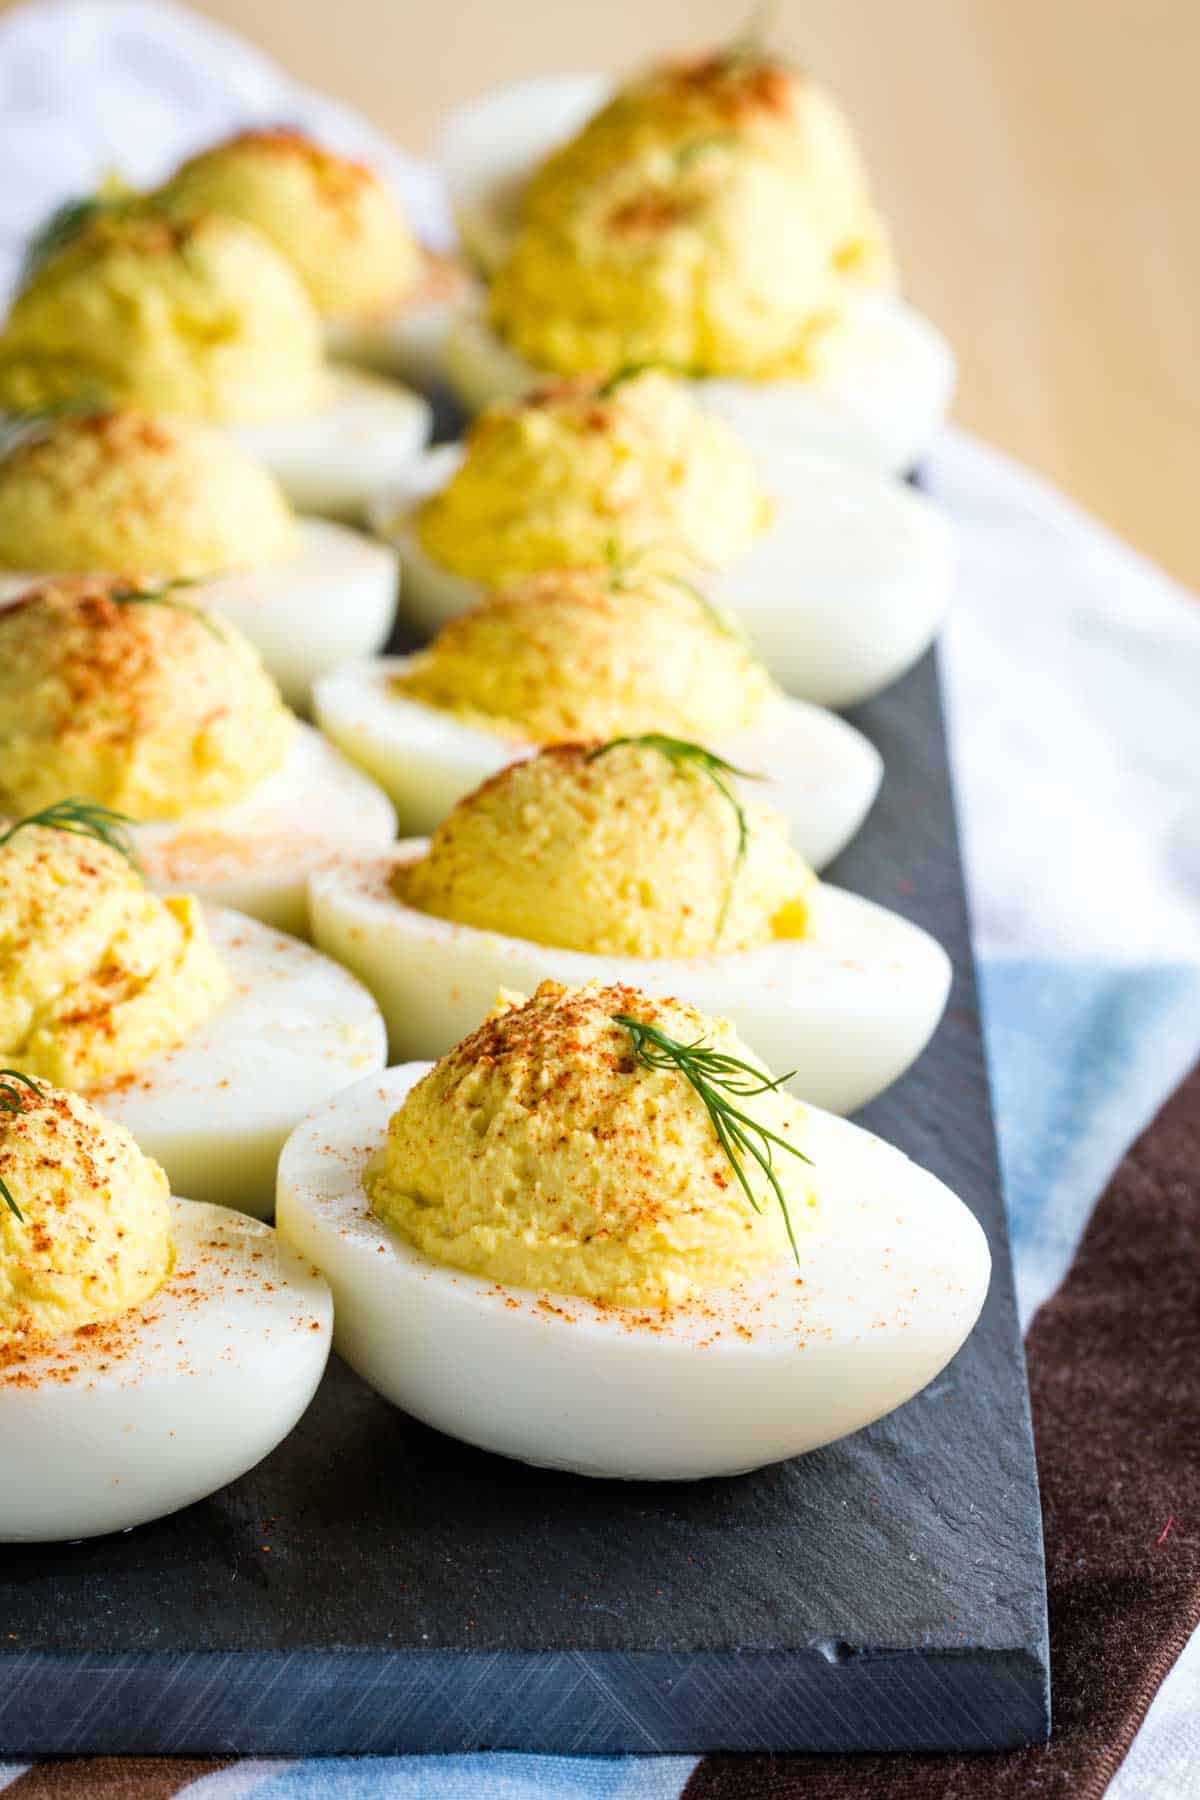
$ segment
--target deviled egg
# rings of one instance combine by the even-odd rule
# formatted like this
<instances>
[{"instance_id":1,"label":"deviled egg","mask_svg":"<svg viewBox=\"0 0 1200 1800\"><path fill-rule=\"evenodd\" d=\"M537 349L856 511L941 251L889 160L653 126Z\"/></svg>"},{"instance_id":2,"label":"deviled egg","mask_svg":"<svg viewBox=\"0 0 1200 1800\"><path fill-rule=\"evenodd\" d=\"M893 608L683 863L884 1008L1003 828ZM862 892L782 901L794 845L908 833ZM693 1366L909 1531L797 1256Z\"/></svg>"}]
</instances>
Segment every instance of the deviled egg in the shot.
<instances>
[{"instance_id":1,"label":"deviled egg","mask_svg":"<svg viewBox=\"0 0 1200 1800\"><path fill-rule=\"evenodd\" d=\"M739 425L757 450L815 444L893 473L912 467L941 425L953 390L954 358L938 330L896 296L890 252L850 130L828 94L807 76L756 46L663 64L611 94L586 79L543 77L486 96L455 115L441 136L440 155L462 236L492 277L490 296L458 322L447 343L447 369L462 398L474 408L514 396L552 376L610 372L633 361L668 362L691 376L706 401Z\"/></svg>"},{"instance_id":2,"label":"deviled egg","mask_svg":"<svg viewBox=\"0 0 1200 1800\"><path fill-rule=\"evenodd\" d=\"M328 737L378 781L397 806L403 834L430 832L457 801L514 757L553 742L653 731L714 742L730 760L759 772L767 794L788 816L797 846L810 863L821 868L853 837L877 793L882 771L880 755L861 733L835 715L781 693L730 619L709 605L690 583L647 557L601 569L558 571L525 578L447 623L425 651L344 666L319 680L313 696L317 716Z\"/></svg>"},{"instance_id":3,"label":"deviled egg","mask_svg":"<svg viewBox=\"0 0 1200 1800\"><path fill-rule=\"evenodd\" d=\"M443 446L421 457L372 506L373 523L400 549L405 574L402 606L415 623L432 629L511 576L549 568L624 561L649 549L676 555L692 579L743 623L776 678L804 699L837 706L855 703L894 679L928 647L948 604L952 570L950 527L926 497L883 476L816 451L792 450L770 461L769 492L738 435L698 407L683 385L660 370L641 370L605 383L574 380L489 410L474 423L463 447Z\"/></svg>"},{"instance_id":4,"label":"deviled egg","mask_svg":"<svg viewBox=\"0 0 1200 1800\"><path fill-rule=\"evenodd\" d=\"M690 1479L741 1472L802 1453L861 1428L911 1398L951 1360L973 1327L987 1291L990 1263L984 1234L967 1208L942 1184L878 1138L786 1095L729 1023L681 1000L655 999L627 985L567 989L548 981L526 1003L506 1002L435 1066L405 1066L349 1090L298 1128L280 1158L278 1229L325 1273L335 1294L337 1349L386 1398L438 1429L513 1458L590 1475L639 1479Z\"/></svg>"},{"instance_id":5,"label":"deviled egg","mask_svg":"<svg viewBox=\"0 0 1200 1800\"><path fill-rule=\"evenodd\" d=\"M158 204L175 213L215 212L239 218L261 230L296 269L322 319L333 354L427 385L440 374L444 334L472 284L452 259L432 253L416 240L391 187L365 163L342 156L292 127L247 129L188 158L155 197Z\"/></svg>"},{"instance_id":6,"label":"deviled egg","mask_svg":"<svg viewBox=\"0 0 1200 1800\"><path fill-rule=\"evenodd\" d=\"M82 398L85 403L141 406L153 412L207 420L227 428L247 452L270 468L298 508L357 518L371 492L395 474L428 439L432 417L427 402L404 389L361 371L325 365L320 319L295 271L261 232L239 220L212 213L178 220L145 208L99 212L32 269L0 333L0 406L22 414Z\"/></svg>"},{"instance_id":7,"label":"deviled egg","mask_svg":"<svg viewBox=\"0 0 1200 1800\"><path fill-rule=\"evenodd\" d=\"M162 418L127 408L93 413L68 413L46 419L0 448L0 572L0 597L9 596L54 573L110 571L127 577L188 582L195 603L216 608L254 643L289 704L305 708L315 676L349 658L372 654L384 643L393 621L399 572L394 552L331 520L297 519L276 480L224 435L194 421Z\"/></svg>"},{"instance_id":8,"label":"deviled egg","mask_svg":"<svg viewBox=\"0 0 1200 1800\"><path fill-rule=\"evenodd\" d=\"M686 992L711 1013L733 1010L796 1095L837 1112L854 1111L895 1080L923 1049L943 1013L951 969L942 947L920 928L865 899L819 882L789 843L785 817L740 788L739 771L697 744L649 733L590 745L559 745L507 767L457 806L429 840L407 841L383 856L349 860L314 877L310 897L314 942L360 976L384 1011L393 1062L439 1055L476 1023L499 985L527 989L550 977L573 985L606 976L658 995Z\"/></svg>"},{"instance_id":9,"label":"deviled egg","mask_svg":"<svg viewBox=\"0 0 1200 1800\"><path fill-rule=\"evenodd\" d=\"M384 847L395 835L395 816L386 796L321 737L289 712L251 644L227 620L201 610L181 593L113 578L76 576L35 587L0 605L0 811L19 818L74 796L97 803L131 818L138 855L152 887L234 907L298 935L307 934L306 879L321 863L348 851Z\"/></svg>"},{"instance_id":10,"label":"deviled egg","mask_svg":"<svg viewBox=\"0 0 1200 1800\"><path fill-rule=\"evenodd\" d=\"M386 1038L378 1008L353 976L308 946L235 912L201 908L193 896L152 894L134 866L132 844L117 816L85 802L69 801L0 827L0 1062L28 1076L87 1093L165 1167L173 1187L197 1199L270 1214L279 1149L299 1118L342 1087L384 1066Z\"/></svg>"},{"instance_id":11,"label":"deviled egg","mask_svg":"<svg viewBox=\"0 0 1200 1800\"><path fill-rule=\"evenodd\" d=\"M126 1131L84 1099L8 1071L0 1077L0 1487L0 1542L72 1540L130 1528L206 1497L252 1468L290 1432L308 1406L323 1373L331 1341L332 1301L326 1282L267 1226L226 1208L171 1198L166 1176Z\"/></svg>"}]
</instances>

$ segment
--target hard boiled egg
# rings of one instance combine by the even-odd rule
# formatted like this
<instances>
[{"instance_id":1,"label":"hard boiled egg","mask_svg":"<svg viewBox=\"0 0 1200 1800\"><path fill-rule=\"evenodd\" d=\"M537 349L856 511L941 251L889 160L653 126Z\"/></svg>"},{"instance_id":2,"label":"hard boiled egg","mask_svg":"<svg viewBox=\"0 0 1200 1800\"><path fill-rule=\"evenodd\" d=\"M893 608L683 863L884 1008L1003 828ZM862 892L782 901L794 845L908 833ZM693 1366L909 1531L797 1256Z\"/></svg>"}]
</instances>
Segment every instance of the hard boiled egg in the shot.
<instances>
[{"instance_id":1,"label":"hard boiled egg","mask_svg":"<svg viewBox=\"0 0 1200 1800\"><path fill-rule=\"evenodd\" d=\"M849 128L825 90L766 50L723 52L664 64L618 88L599 76L549 75L504 86L456 110L439 136L438 152L464 245L488 275L508 285L515 253L528 264L530 332L561 352L549 360L521 353L502 325L494 329L486 300L465 309L446 342L446 367L459 396L473 409L516 396L555 372L611 368L625 360L659 357L700 370L714 357L740 283L755 295L754 259L761 256L760 293L746 308L745 339L726 360L747 362L740 374L714 367L696 385L706 401L729 412L764 456L795 443L833 450L889 472L908 470L924 452L946 414L954 384L954 356L938 330L891 291L890 253ZM732 209L740 237L710 269L695 270L695 234L680 242L684 267L668 269L662 249L678 214L685 232L713 184L727 180L747 187ZM751 367L766 312L790 299L796 310L797 373ZM710 280L726 296L702 342L685 341L668 302L672 292L703 308ZM589 290L579 285L614 221L622 222L625 241ZM823 329L818 355L802 354L809 319ZM656 233L664 234L654 262L643 265ZM708 233L717 244L723 229L718 215ZM774 210L763 199L776 176Z\"/></svg>"},{"instance_id":2,"label":"hard boiled egg","mask_svg":"<svg viewBox=\"0 0 1200 1800\"><path fill-rule=\"evenodd\" d=\"M209 939L231 983L228 999L178 1045L117 1082L92 1090L90 1097L110 1117L125 1125L143 1149L165 1167L173 1189L261 1217L271 1217L278 1152L299 1118L349 1084L385 1066L387 1037L379 1010L367 989L351 973L308 945L229 909L205 908Z\"/></svg>"},{"instance_id":3,"label":"hard boiled egg","mask_svg":"<svg viewBox=\"0 0 1200 1800\"><path fill-rule=\"evenodd\" d=\"M159 897L147 889L134 861L128 833L115 816L85 802L70 801L0 829L0 1063L28 1078L90 1094L165 1166L173 1185L199 1199L270 1213L278 1151L294 1123L315 1104L385 1062L385 1028L370 994L344 969L305 945L239 913L200 907L190 894Z\"/></svg>"},{"instance_id":4,"label":"hard boiled egg","mask_svg":"<svg viewBox=\"0 0 1200 1800\"><path fill-rule=\"evenodd\" d=\"M216 1491L261 1461L294 1427L316 1390L329 1353L332 1302L326 1282L267 1226L227 1208L168 1198L166 1179L123 1131L85 1102L44 1085L9 1082L12 1099L0 1131L0 1168L11 1203L0 1220L0 1262L9 1274L0 1319L0 1541L20 1543L71 1540L124 1530L177 1510ZM42 1119L49 1122L54 1159L35 1165L22 1138L32 1139Z\"/></svg>"},{"instance_id":5,"label":"hard boiled egg","mask_svg":"<svg viewBox=\"0 0 1200 1800\"><path fill-rule=\"evenodd\" d=\"M156 195L158 205L184 217L202 210L237 217L265 234L293 267L323 321L332 354L428 385L440 372L442 342L449 322L470 286L466 272L451 258L434 254L416 240L399 199L382 173L292 127L247 128L190 156Z\"/></svg>"},{"instance_id":6,"label":"hard boiled egg","mask_svg":"<svg viewBox=\"0 0 1200 1800\"><path fill-rule=\"evenodd\" d=\"M762 791L787 815L800 853L814 866L823 866L852 838L876 795L883 767L877 752L862 734L830 713L776 690L743 638L690 587L642 569L618 581L608 570L553 572L521 582L445 625L428 649L414 656L347 664L319 680L314 694L318 720L330 739L385 788L398 810L406 836L431 831L455 802L508 762L544 743L652 730L714 742L729 761L759 777Z\"/></svg>"},{"instance_id":7,"label":"hard boiled egg","mask_svg":"<svg viewBox=\"0 0 1200 1800\"><path fill-rule=\"evenodd\" d=\"M0 599L62 572L112 571L133 579L185 581L196 604L216 607L255 644L290 705L305 707L314 676L348 658L372 653L384 643L392 624L399 573L394 553L343 526L318 519L297 519L273 477L216 430L185 420L158 418L132 408L60 414L18 433L0 455L0 570Z\"/></svg>"},{"instance_id":8,"label":"hard boiled egg","mask_svg":"<svg viewBox=\"0 0 1200 1800\"><path fill-rule=\"evenodd\" d=\"M312 870L352 848L382 847L394 837L394 814L386 796L314 731L289 714L254 649L229 621L207 613L175 590L105 577L73 577L28 590L0 610L0 808L19 818L75 796L127 815L148 877L155 886L238 907L271 924L303 935L307 929L305 883Z\"/></svg>"},{"instance_id":9,"label":"hard boiled egg","mask_svg":"<svg viewBox=\"0 0 1200 1800\"><path fill-rule=\"evenodd\" d=\"M352 1087L298 1128L281 1156L277 1218L290 1243L323 1269L335 1293L338 1351L389 1400L432 1426L484 1448L528 1462L596 1476L662 1480L730 1475L793 1456L859 1429L916 1395L954 1356L974 1324L987 1288L990 1258L980 1225L949 1189L884 1142L830 1114L771 1096L773 1124L811 1163L773 1152L797 1243L794 1258L781 1228L776 1197L763 1187L757 1213L746 1208L702 1106L682 1074L641 1065L621 1027L605 1016L602 1063L578 1017L620 1011L696 1041L696 1011L617 988L530 1002L535 1011L560 1004L577 1023L569 1054L543 1028L530 1052L516 1045L498 1067L482 1068L476 1055L505 1023L486 1025L435 1070L413 1064ZM420 1102L422 1077L444 1104L427 1129L445 1166L411 1166L402 1111ZM390 1214L385 1194L407 1179L435 1208L422 1249ZM489 1095L496 1081L519 1082L528 1059L545 1068L544 1107L532 1114ZM554 1180L521 1151L522 1134L554 1126ZM647 1300L612 1301L606 1283L635 1294L660 1275L665 1292ZM712 1042L752 1059L721 1021ZM518 1282L493 1273L488 1258L531 1277ZM637 1172L636 1196L622 1188L631 1169ZM642 1120L671 1121L666 1136ZM737 1103L762 1112L763 1097ZM592 1113L609 1123L587 1132Z\"/></svg>"},{"instance_id":10,"label":"hard boiled egg","mask_svg":"<svg viewBox=\"0 0 1200 1800\"><path fill-rule=\"evenodd\" d=\"M432 430L432 410L425 399L394 382L364 370L331 365L323 382L319 402L310 409L266 419L232 423L225 426L240 447L271 470L292 503L301 511L323 514L333 519L354 523L363 520L372 496L382 484L397 478L427 444Z\"/></svg>"},{"instance_id":11,"label":"hard boiled egg","mask_svg":"<svg viewBox=\"0 0 1200 1800\"><path fill-rule=\"evenodd\" d=\"M735 427L768 471L777 457L806 448L828 452L883 475L906 474L918 465L945 422L955 390L956 366L952 349L935 325L897 295L866 293L847 297L837 333L831 335L819 366L808 376L755 381L730 377L692 377L695 398ZM554 372L528 362L491 326L483 303L466 304L446 332L445 371L459 400L470 411L513 402L554 378Z\"/></svg>"},{"instance_id":12,"label":"hard boiled egg","mask_svg":"<svg viewBox=\"0 0 1200 1800\"><path fill-rule=\"evenodd\" d=\"M360 517L368 495L428 441L433 415L424 399L373 374L325 364L322 321L297 273L260 228L220 212L178 217L146 202L97 207L42 240L0 333L0 406L21 413L72 402L139 407L154 413L209 421L230 431L246 451L270 468L297 507L343 517Z\"/></svg>"},{"instance_id":13,"label":"hard boiled egg","mask_svg":"<svg viewBox=\"0 0 1200 1800\"><path fill-rule=\"evenodd\" d=\"M197 811L174 820L138 823L131 832L150 885L162 891L189 891L212 903L237 908L276 928L304 938L309 934L306 888L310 875L345 858L389 844L395 838L395 813L384 792L335 749L318 730L296 720L284 764L252 788L244 798L226 807Z\"/></svg>"},{"instance_id":14,"label":"hard boiled egg","mask_svg":"<svg viewBox=\"0 0 1200 1800\"><path fill-rule=\"evenodd\" d=\"M922 494L825 452L791 449L769 464L774 513L759 539L722 569L694 571L691 579L742 623L774 676L794 695L823 705L840 707L858 703L896 678L922 654L935 635L949 603L953 572L951 527ZM442 446L415 460L402 477L372 503L372 522L399 550L404 572L402 608L417 627L430 632L480 599L483 586L438 563L421 542L419 527L422 508L445 488L464 460L458 446Z\"/></svg>"},{"instance_id":15,"label":"hard boiled egg","mask_svg":"<svg viewBox=\"0 0 1200 1800\"><path fill-rule=\"evenodd\" d=\"M657 996L685 993L707 1012L738 1015L771 1064L787 1072L791 1091L833 1111L852 1112L884 1089L919 1055L943 1014L951 968L942 947L920 928L868 900L817 882L787 845L785 820L768 806L738 800L733 774L704 764L698 748L646 738L597 747L555 748L497 774L450 813L431 842L412 841L383 856L350 859L312 879L309 902L315 943L361 977L384 1011L393 1061L440 1055L477 1023L499 987L527 990L546 978L576 986L606 975Z\"/></svg>"}]
</instances>

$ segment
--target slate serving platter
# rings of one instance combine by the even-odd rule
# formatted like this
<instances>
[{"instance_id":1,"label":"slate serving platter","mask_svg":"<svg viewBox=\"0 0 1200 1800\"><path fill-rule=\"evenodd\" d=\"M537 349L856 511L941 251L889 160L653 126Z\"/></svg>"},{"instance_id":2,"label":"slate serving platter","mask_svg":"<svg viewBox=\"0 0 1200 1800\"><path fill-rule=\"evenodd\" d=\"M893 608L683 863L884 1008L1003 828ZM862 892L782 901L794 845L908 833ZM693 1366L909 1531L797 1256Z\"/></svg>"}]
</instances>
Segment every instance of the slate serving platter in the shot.
<instances>
[{"instance_id":1,"label":"slate serving platter","mask_svg":"<svg viewBox=\"0 0 1200 1800\"><path fill-rule=\"evenodd\" d=\"M917 1067L861 1116L955 1188L986 1227L995 1264L981 1324L951 1367L914 1401L880 1424L813 1455L750 1476L678 1486L622 1485L533 1470L460 1446L394 1412L336 1360L301 1427L256 1471L212 1499L128 1534L74 1545L0 1550L0 1755L95 1752L304 1754L508 1748L566 1752L747 1750L994 1749L1042 1739L1050 1725L1041 1517L934 656L853 716L883 752L888 774L873 816L830 875L923 923L948 946L957 972L945 1022Z\"/></svg>"}]
</instances>

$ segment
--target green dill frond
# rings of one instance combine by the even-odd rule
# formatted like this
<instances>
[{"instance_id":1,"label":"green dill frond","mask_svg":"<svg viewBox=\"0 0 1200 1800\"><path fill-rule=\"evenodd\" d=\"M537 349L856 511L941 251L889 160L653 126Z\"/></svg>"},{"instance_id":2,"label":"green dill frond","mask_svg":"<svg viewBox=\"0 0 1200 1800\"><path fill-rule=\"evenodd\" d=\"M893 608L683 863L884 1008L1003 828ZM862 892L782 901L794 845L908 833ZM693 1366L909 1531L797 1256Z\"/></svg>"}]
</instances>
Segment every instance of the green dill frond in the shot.
<instances>
[{"instance_id":1,"label":"green dill frond","mask_svg":"<svg viewBox=\"0 0 1200 1800\"><path fill-rule=\"evenodd\" d=\"M736 853L716 927L714 945L719 944L728 915L734 889L748 846L749 828L744 808L736 791L726 777L756 780L764 779L760 774L737 767L716 753L696 743L659 733L652 732L617 737L589 751L585 760L590 763L621 746L645 747L661 754L678 772L695 774L709 781L732 808L736 819L738 836Z\"/></svg>"},{"instance_id":2,"label":"green dill frond","mask_svg":"<svg viewBox=\"0 0 1200 1800\"><path fill-rule=\"evenodd\" d=\"M24 1110L24 1102L17 1084L22 1084L40 1098L41 1090L38 1083L21 1071L6 1069L0 1071L0 1112L18 1113ZM11 1191L4 1180L0 1177L0 1197L19 1222L24 1222L24 1217Z\"/></svg>"},{"instance_id":3,"label":"green dill frond","mask_svg":"<svg viewBox=\"0 0 1200 1800\"><path fill-rule=\"evenodd\" d=\"M225 634L210 613L203 608L177 598L178 591L202 585L213 577L177 577L145 584L137 583L111 590L108 597L115 605L160 605L190 615L218 640L224 641Z\"/></svg>"},{"instance_id":4,"label":"green dill frond","mask_svg":"<svg viewBox=\"0 0 1200 1800\"><path fill-rule=\"evenodd\" d=\"M13 823L0 833L0 848L4 847L24 829L35 825L72 835L91 838L115 850L136 870L141 871L129 828L134 822L126 816L102 805L78 798L69 798L52 804Z\"/></svg>"},{"instance_id":5,"label":"green dill frond","mask_svg":"<svg viewBox=\"0 0 1200 1800\"><path fill-rule=\"evenodd\" d=\"M680 1072L705 1104L712 1127L742 1189L756 1213L762 1209L749 1178L747 1158L758 1166L773 1192L781 1210L793 1256L800 1261L788 1206L774 1161L774 1147L779 1147L811 1167L811 1160L798 1147L747 1114L733 1102L778 1090L794 1073L772 1078L743 1060L705 1045L703 1038L687 1045L654 1026L626 1014L613 1015L613 1022L629 1033L636 1061L649 1070Z\"/></svg>"}]
</instances>

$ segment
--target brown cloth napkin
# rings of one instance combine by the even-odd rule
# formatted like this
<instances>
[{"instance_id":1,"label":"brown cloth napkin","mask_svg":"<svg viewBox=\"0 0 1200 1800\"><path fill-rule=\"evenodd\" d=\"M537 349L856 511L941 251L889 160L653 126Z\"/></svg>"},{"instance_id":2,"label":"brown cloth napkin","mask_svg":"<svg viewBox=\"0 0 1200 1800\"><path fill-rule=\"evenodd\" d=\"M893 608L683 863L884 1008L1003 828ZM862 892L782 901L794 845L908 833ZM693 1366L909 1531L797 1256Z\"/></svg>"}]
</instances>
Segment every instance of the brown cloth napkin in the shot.
<instances>
[{"instance_id":1,"label":"brown cloth napkin","mask_svg":"<svg viewBox=\"0 0 1200 1800\"><path fill-rule=\"evenodd\" d=\"M1094 1800L1105 1792L1166 1673L1200 1622L1200 1068L1166 1106L1122 1163L1095 1211L1063 1288L1036 1316L1028 1338L1028 1358L1046 1528L1055 1731L1049 1745L992 1756L706 1757L688 1782L683 1800L1014 1800ZM165 1800L222 1763L130 1758L38 1764L5 1791L6 1800Z\"/></svg>"},{"instance_id":2,"label":"brown cloth napkin","mask_svg":"<svg viewBox=\"0 0 1200 1800\"><path fill-rule=\"evenodd\" d=\"M1119 1167L1090 1222L1063 1288L1036 1314L1026 1343L1046 1535L1054 1734L1049 1744L995 1756L918 1756L705 1758L686 1787L683 1800L968 1800L1093 1800L1105 1792L1162 1681L1200 1621L1200 1075L1198 1068L1160 1113Z\"/></svg>"}]
</instances>

